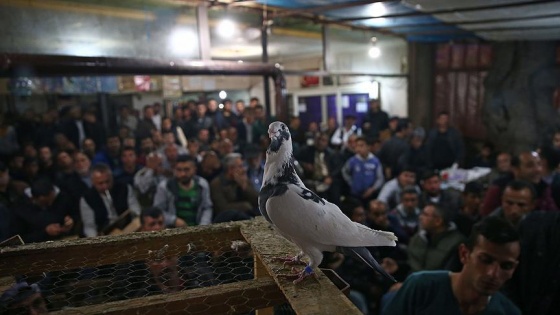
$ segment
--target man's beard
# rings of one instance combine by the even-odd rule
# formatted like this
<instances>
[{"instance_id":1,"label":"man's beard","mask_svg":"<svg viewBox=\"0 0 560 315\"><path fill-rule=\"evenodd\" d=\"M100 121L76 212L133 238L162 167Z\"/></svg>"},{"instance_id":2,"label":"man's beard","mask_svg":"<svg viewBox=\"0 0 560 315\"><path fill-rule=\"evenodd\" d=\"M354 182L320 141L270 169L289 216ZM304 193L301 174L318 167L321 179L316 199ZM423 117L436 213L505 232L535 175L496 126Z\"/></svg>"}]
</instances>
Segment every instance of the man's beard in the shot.
<instances>
[{"instance_id":1,"label":"man's beard","mask_svg":"<svg viewBox=\"0 0 560 315\"><path fill-rule=\"evenodd\" d=\"M183 185L187 185L191 182L192 178L193 177L185 177L187 178L183 178L178 181Z\"/></svg>"}]
</instances>

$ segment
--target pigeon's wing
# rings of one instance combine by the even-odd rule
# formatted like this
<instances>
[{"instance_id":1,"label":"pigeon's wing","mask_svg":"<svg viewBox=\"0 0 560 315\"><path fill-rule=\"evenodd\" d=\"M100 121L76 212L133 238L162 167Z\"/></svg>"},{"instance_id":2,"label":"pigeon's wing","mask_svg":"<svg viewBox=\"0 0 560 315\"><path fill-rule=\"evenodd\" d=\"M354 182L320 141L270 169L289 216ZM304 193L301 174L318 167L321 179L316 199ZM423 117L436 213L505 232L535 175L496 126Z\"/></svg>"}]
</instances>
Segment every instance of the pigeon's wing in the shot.
<instances>
[{"instance_id":1,"label":"pigeon's wing","mask_svg":"<svg viewBox=\"0 0 560 315\"><path fill-rule=\"evenodd\" d=\"M333 246L357 247L364 246L395 246L396 238L392 232L377 231L352 221L335 205L319 197L304 187L290 184L283 194L269 198L266 204L266 211L272 223L285 234L295 241Z\"/></svg>"}]
</instances>

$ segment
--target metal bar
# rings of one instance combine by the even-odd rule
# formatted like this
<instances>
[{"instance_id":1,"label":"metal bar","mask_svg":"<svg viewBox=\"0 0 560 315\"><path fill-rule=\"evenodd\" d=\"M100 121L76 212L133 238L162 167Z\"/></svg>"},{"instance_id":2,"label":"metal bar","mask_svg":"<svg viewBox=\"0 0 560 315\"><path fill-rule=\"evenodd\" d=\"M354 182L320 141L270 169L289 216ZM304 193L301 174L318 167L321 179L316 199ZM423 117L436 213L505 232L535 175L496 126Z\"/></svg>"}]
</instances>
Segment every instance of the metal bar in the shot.
<instances>
[{"instance_id":1,"label":"metal bar","mask_svg":"<svg viewBox=\"0 0 560 315\"><path fill-rule=\"evenodd\" d=\"M349 8L359 6L368 5L380 2L380 3L387 2L400 2L395 0L381 0L375 1L367 0L363 1L342 2L329 5L318 5L310 7L297 9L297 14L308 13L313 13L329 11L333 10ZM295 14L294 9L290 9L280 8L275 7L275 9L284 10L279 13L274 14L274 18L280 18L280 17L284 18L291 15Z\"/></svg>"},{"instance_id":2,"label":"metal bar","mask_svg":"<svg viewBox=\"0 0 560 315\"><path fill-rule=\"evenodd\" d=\"M459 29L436 30L430 31L418 31L404 32L405 34L410 35L418 35L441 34L457 34L468 33L489 32L512 31L516 31L523 30L521 31L532 30L540 30L555 29L559 29L560 25L544 25L546 26L522 27L508 27L486 28L468 30L464 29L457 28Z\"/></svg>"},{"instance_id":3,"label":"metal bar","mask_svg":"<svg viewBox=\"0 0 560 315\"><path fill-rule=\"evenodd\" d=\"M269 29L268 25L267 12L263 11L261 18L261 41L262 53L261 60L264 64L268 62L268 29ZM266 109L266 114L269 119L270 117L271 109L271 105L269 76L265 74L263 77L264 101L264 105Z\"/></svg>"},{"instance_id":4,"label":"metal bar","mask_svg":"<svg viewBox=\"0 0 560 315\"><path fill-rule=\"evenodd\" d=\"M211 60L211 51L210 36L208 18L208 14L207 7L205 3L200 3L197 7L197 23L199 46L199 54L200 59L205 60Z\"/></svg>"},{"instance_id":5,"label":"metal bar","mask_svg":"<svg viewBox=\"0 0 560 315\"><path fill-rule=\"evenodd\" d=\"M429 11L420 11L401 13L389 14L381 16L375 18L386 18L403 17L420 16L452 13L469 12L485 10L492 9L498 9L516 7L530 6L543 3L555 2L557 0L535 0L533 1L529 1L514 3L505 3L496 5L492 5L459 9L448 9ZM336 19L337 22L349 22L362 20L373 19L375 17L355 17L353 18Z\"/></svg>"},{"instance_id":6,"label":"metal bar","mask_svg":"<svg viewBox=\"0 0 560 315\"><path fill-rule=\"evenodd\" d=\"M48 76L81 76L104 75L140 75L144 74L171 75L258 75L267 74L273 76L282 75L280 70L272 65L260 63L250 63L246 62L241 64L231 61L195 61L183 59L147 59L103 57L86 57L55 55L15 54L1 54L0 59L0 77L27 76L33 77Z\"/></svg>"},{"instance_id":7,"label":"metal bar","mask_svg":"<svg viewBox=\"0 0 560 315\"><path fill-rule=\"evenodd\" d=\"M508 17L489 19L484 19L464 21L447 21L448 23L452 23L458 26L463 25L482 24L486 24L506 22L520 21L527 20L536 20L543 19L547 18L560 17L560 13L554 13L550 14L546 14L533 16ZM394 30L402 28L412 27L435 26L442 25L442 21L435 21L437 22L421 23L415 23L399 25L388 28L382 28L380 29Z\"/></svg>"},{"instance_id":8,"label":"metal bar","mask_svg":"<svg viewBox=\"0 0 560 315\"><path fill-rule=\"evenodd\" d=\"M283 74L287 76L318 76L322 77L327 76L373 76L377 77L396 78L406 78L410 75L406 74L391 74L369 73L359 73L349 72L327 71L311 71L289 70L283 70Z\"/></svg>"}]
</instances>

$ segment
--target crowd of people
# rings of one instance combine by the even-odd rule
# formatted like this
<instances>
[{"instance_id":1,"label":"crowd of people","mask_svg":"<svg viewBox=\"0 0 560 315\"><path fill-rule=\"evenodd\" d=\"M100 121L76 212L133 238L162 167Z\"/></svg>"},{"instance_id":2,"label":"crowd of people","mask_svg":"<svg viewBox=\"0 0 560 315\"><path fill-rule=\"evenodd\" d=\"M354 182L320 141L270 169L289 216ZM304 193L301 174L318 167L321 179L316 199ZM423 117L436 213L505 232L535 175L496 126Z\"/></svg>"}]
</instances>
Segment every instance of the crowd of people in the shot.
<instances>
[{"instance_id":1,"label":"crowd of people","mask_svg":"<svg viewBox=\"0 0 560 315\"><path fill-rule=\"evenodd\" d=\"M345 116L341 127L333 117L324 124L315 121L304 127L298 117L290 117L288 124L292 138L297 171L306 185L320 196L336 204L353 220L375 229L393 231L399 239L397 248L371 248L373 254L400 283L392 284L352 258L336 254L326 256L322 265L336 270L351 286L350 298L364 314L395 314L414 314L403 310L422 305L427 315L431 310L459 308L465 315L487 307L505 307L507 314L514 314L518 307L528 314L540 309L542 315L554 307L559 294L558 281L540 286L534 283L557 273L551 261L560 261L551 244L543 239L553 240L560 206L560 130L532 152L494 152L492 144L484 143L477 154L468 159L461 133L450 125L448 112L438 113L435 126L427 132L404 117L391 117L382 110L378 100L370 100L368 112L363 117ZM0 120L0 241L18 234L25 243L50 241L74 237L95 237L121 230L139 218L141 232L250 219L258 215L258 193L262 184L270 118L256 97L249 102L224 100L222 109L214 99L202 102L190 101L175 107L170 116L165 116L159 103L144 106L140 115L128 106L119 108L118 128L113 131L105 130L94 108L69 107L37 114L30 108L14 121L4 115ZM167 292L193 287L178 268L185 257L173 257L162 261L138 262L131 270L147 279L132 292L122 292L121 296ZM483 179L466 184L463 192L447 188L439 172L454 165L465 167L491 167L491 173ZM210 252L188 258L196 264L197 279L207 279L196 285L212 285L224 277L230 280L241 276L219 271L220 262L210 259ZM36 286L19 283L0 298L4 305L20 305L19 292L37 294ZM450 304L447 297L427 302L424 293L443 287L448 296L455 295L456 302ZM157 281L160 270L166 270L165 282ZM514 304L502 295L494 295L502 289ZM530 295L524 291L527 286L536 288ZM128 275L115 273L116 281Z\"/></svg>"}]
</instances>

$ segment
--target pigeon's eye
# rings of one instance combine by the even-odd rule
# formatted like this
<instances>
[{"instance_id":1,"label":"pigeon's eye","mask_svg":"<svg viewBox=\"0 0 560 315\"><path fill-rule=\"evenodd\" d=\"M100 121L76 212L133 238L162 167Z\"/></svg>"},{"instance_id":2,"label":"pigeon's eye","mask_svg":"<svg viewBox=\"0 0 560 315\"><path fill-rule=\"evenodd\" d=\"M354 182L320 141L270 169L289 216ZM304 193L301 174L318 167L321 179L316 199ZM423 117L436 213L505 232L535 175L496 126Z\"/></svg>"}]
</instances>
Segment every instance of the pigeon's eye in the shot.
<instances>
[{"instance_id":1,"label":"pigeon's eye","mask_svg":"<svg viewBox=\"0 0 560 315\"><path fill-rule=\"evenodd\" d=\"M282 130L285 130L286 128L286 126L284 125L282 125Z\"/></svg>"}]
</instances>

